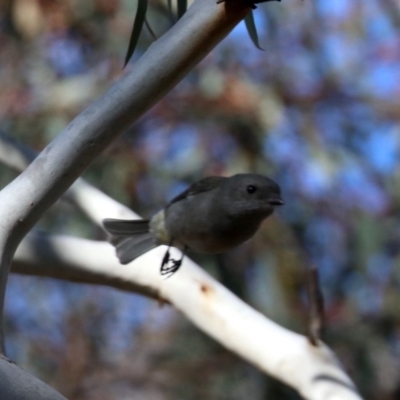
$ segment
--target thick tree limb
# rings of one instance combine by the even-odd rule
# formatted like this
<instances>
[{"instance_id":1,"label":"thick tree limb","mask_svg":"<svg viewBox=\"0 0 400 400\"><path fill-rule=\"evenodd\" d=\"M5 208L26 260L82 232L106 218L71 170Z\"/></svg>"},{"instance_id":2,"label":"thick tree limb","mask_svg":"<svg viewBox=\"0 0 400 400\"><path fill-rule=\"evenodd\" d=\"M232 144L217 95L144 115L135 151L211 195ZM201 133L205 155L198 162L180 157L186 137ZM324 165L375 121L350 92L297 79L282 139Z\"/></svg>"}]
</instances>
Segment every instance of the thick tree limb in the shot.
<instances>
[{"instance_id":1,"label":"thick tree limb","mask_svg":"<svg viewBox=\"0 0 400 400\"><path fill-rule=\"evenodd\" d=\"M135 65L133 70L122 78L101 98L71 122L65 129L32 163L20 176L0 192L0 312L2 313L7 277L12 256L21 240L43 214L70 186L102 150L125 129L142 115L178 82L244 17L248 9L238 7L238 1L229 1L217 6L215 0L195 0L194 4L173 28L153 44L145 54ZM266 372L292 386L308 399L336 399L347 400L360 399L351 381L340 367L331 351L322 344L311 346L306 338L291 332L268 320L236 297L190 260L186 260L182 269L170 279L165 280L158 274L163 249L157 249L141 257L129 266L116 266L112 247L106 243L95 243L59 238L48 241L47 248L42 238L32 237L49 254L47 266L35 247L21 248L20 252L37 251L36 260L42 261L47 274L56 267L74 280L95 278L127 284L125 288L134 291L146 288L143 292L151 293L170 302L194 323L225 346ZM37 392L30 392L29 399L63 398L57 395L47 397ZM14 372L12 364L8 364L2 374L5 378ZM83 265L83 254L91 254L91 266ZM12 398L25 399L27 395L19 391ZM22 382L33 388L26 377L21 377ZM40 271L37 264L32 272ZM2 390L8 383L3 381Z\"/></svg>"},{"instance_id":2,"label":"thick tree limb","mask_svg":"<svg viewBox=\"0 0 400 400\"><path fill-rule=\"evenodd\" d=\"M262 370L296 389L301 395L310 400L352 400L361 399L350 379L345 373L332 352L320 341L317 346L310 344L308 338L292 332L274 323L242 301L189 259L185 259L183 267L172 277L164 280L159 273L159 265L165 251L165 247L160 247L139 258L127 266L121 266L115 256L113 247L107 243L67 237L47 237L30 234L25 238L17 252L13 267L14 272L47 276L79 282L102 284L142 294L171 303L198 327L226 347Z\"/></svg>"},{"instance_id":3,"label":"thick tree limb","mask_svg":"<svg viewBox=\"0 0 400 400\"><path fill-rule=\"evenodd\" d=\"M98 226L102 226L102 221L106 215L111 218L119 218L134 219L140 217L127 207L116 201L83 179L79 177L76 182L67 190L63 197L71 202L87 215L87 217ZM23 143L15 139L0 129L0 162L11 169L20 172L24 171L28 166L38 155L35 150Z\"/></svg>"},{"instance_id":4,"label":"thick tree limb","mask_svg":"<svg viewBox=\"0 0 400 400\"><path fill-rule=\"evenodd\" d=\"M141 280L137 281L131 274L134 272L131 266L124 266L120 264L115 254L114 249L109 243L66 236L52 236L30 233L23 240L17 250L12 265L12 272L28 275L48 277L80 283L96 284L114 287L118 289L141 294L165 302L158 289ZM160 264L162 248L154 249L149 262Z\"/></svg>"},{"instance_id":5,"label":"thick tree limb","mask_svg":"<svg viewBox=\"0 0 400 400\"><path fill-rule=\"evenodd\" d=\"M158 267L165 251L163 247L156 249L127 266L122 266L115 256L112 246L104 242L98 242L64 236L52 236L29 234L22 242L17 251L13 264L13 272L50 277L77 282L104 285L148 296L172 304L204 331L208 333L223 345L249 361L265 372L274 376L292 386L309 399L327 399L327 392L343 399L354 399L359 398L354 392L354 387L349 379L341 369L332 353L316 337L312 347L305 338L276 325L241 301L189 260L184 263L184 273L180 272L168 280L163 280L158 273ZM104 216L135 218L135 213L84 181L80 178L67 192L67 196L80 208L85 212L94 223L100 224ZM36 155L32 150L4 135L0 135L0 161L19 170L27 165L20 161L27 155L26 164ZM191 302L187 302L189 289Z\"/></svg>"},{"instance_id":6,"label":"thick tree limb","mask_svg":"<svg viewBox=\"0 0 400 400\"><path fill-rule=\"evenodd\" d=\"M28 373L0 354L0 379L1 399L8 400L30 400L34 399L49 400L66 400L66 398L43 382Z\"/></svg>"},{"instance_id":7,"label":"thick tree limb","mask_svg":"<svg viewBox=\"0 0 400 400\"><path fill-rule=\"evenodd\" d=\"M40 217L67 189L93 160L101 152L119 135L153 105L195 66L247 13L247 8L233 8L237 1L227 3L227 7L217 6L214 0L196 0L184 16L169 31L153 44L135 65L132 71L121 78L109 91L73 120L55 140L51 142L23 173L2 191L0 198L3 207L12 205L13 212L7 213L6 226L12 230L12 237L21 239Z\"/></svg>"}]
</instances>

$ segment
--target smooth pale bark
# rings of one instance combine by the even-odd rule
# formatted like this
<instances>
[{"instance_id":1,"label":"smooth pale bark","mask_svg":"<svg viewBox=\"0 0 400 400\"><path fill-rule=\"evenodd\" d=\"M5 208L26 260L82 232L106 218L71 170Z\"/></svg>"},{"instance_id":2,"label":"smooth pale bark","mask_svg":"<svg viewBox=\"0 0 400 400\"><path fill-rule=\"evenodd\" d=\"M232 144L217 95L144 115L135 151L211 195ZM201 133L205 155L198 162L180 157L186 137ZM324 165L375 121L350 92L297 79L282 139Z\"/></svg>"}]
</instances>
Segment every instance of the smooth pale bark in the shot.
<instances>
[{"instance_id":1,"label":"smooth pale bark","mask_svg":"<svg viewBox=\"0 0 400 400\"><path fill-rule=\"evenodd\" d=\"M118 218L133 219L140 218L135 212L110 197L83 179L79 177L74 184L66 191L62 198L71 202L83 212L94 223L99 226L102 226L102 222L105 217L112 218ZM23 143L16 140L5 132L0 130L0 162L14 171L21 172L25 170L28 166L38 155L35 150Z\"/></svg>"},{"instance_id":2,"label":"smooth pale bark","mask_svg":"<svg viewBox=\"0 0 400 400\"><path fill-rule=\"evenodd\" d=\"M168 280L162 279L157 272L166 247L159 247L128 266L119 264L112 247L108 243L63 236L52 236L29 234L19 246L13 264L13 271L18 273L51 277L76 282L105 285L128 291L145 295L173 305L202 330L214 338L220 343L267 373L285 382L297 390L307 399L359 399L351 381L344 372L331 351L322 343L313 347L306 338L279 326L241 301L190 260L186 259L180 271ZM80 178L67 192L66 197L81 209L95 224L100 225L103 217L126 218L137 218L136 214ZM0 160L8 165L17 169L26 167L20 161L28 154L27 163L32 159L32 153L28 147L6 140L14 148L8 147L6 152L2 151L0 142ZM19 160L16 166L14 160Z\"/></svg>"},{"instance_id":3,"label":"smooth pale bark","mask_svg":"<svg viewBox=\"0 0 400 400\"><path fill-rule=\"evenodd\" d=\"M140 257L129 265L120 265L115 255L113 247L105 242L99 242L62 236L55 237L37 236L30 234L25 239L17 251L13 267L14 271L27 274L48 276L78 282L101 284L149 296L169 303L179 310L198 327L226 347L268 374L275 377L296 389L301 395L310 400L324 400L329 399L352 400L361 399L350 379L343 370L332 351L321 342L318 346L311 345L308 338L290 331L273 322L238 298L192 261L186 258L180 270L168 279L164 279L159 272L161 260L165 252L164 245ZM179 257L179 251L172 249L173 256Z\"/></svg>"},{"instance_id":4,"label":"smooth pale bark","mask_svg":"<svg viewBox=\"0 0 400 400\"><path fill-rule=\"evenodd\" d=\"M16 248L26 234L43 214L72 184L101 151L154 104L177 83L244 17L248 10L239 6L239 1L230 1L217 5L215 0L195 0L185 16L169 31L152 45L132 69L86 110L74 119L44 150L21 175L0 192L0 311L2 315L5 291L10 264ZM306 338L282 328L245 304L187 258L180 272L169 279L163 279L159 273L160 260L164 252L161 247L141 257L129 266L118 266L111 245L67 238L48 239L48 248L40 241L44 238L28 238L41 246L21 247L20 254L26 251L30 260L48 261L46 275L56 268L65 272L63 279L79 280L81 276L103 278L105 283L124 282L130 287L125 290L140 291L167 300L183 313L194 323L225 346L266 372L294 387L306 398L314 400L337 399L346 400L361 399L354 390L351 381L343 371L331 351L323 345L311 346ZM62 397L41 383L41 392L34 389L36 380L9 362L0 360L0 374L5 380L0 380L0 393L17 388L9 397L15 399L61 399ZM100 212L88 206L87 196L73 198L95 220L99 222ZM29 393L6 380L8 376L19 379L22 388L28 388ZM120 205L119 215L129 215L130 211ZM37 264L32 271L37 273L40 269ZM85 187L94 194L95 190Z\"/></svg>"},{"instance_id":5,"label":"smooth pale bark","mask_svg":"<svg viewBox=\"0 0 400 400\"><path fill-rule=\"evenodd\" d=\"M0 356L0 399L5 400L66 400L66 398L50 387L13 363L9 360L2 356Z\"/></svg>"}]
</instances>

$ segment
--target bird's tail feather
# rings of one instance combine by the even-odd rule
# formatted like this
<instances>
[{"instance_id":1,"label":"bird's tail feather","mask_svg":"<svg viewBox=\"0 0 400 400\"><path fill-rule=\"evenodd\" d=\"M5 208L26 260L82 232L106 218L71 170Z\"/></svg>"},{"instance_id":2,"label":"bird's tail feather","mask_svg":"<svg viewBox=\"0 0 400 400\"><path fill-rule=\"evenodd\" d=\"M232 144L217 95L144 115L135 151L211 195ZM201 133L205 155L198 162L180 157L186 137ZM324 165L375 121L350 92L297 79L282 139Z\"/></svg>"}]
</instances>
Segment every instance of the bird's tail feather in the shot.
<instances>
[{"instance_id":1,"label":"bird's tail feather","mask_svg":"<svg viewBox=\"0 0 400 400\"><path fill-rule=\"evenodd\" d=\"M106 219L103 222L104 229L111 235L110 241L116 248L116 254L122 264L127 264L136 258L157 246L149 231L149 220L128 220Z\"/></svg>"}]
</instances>

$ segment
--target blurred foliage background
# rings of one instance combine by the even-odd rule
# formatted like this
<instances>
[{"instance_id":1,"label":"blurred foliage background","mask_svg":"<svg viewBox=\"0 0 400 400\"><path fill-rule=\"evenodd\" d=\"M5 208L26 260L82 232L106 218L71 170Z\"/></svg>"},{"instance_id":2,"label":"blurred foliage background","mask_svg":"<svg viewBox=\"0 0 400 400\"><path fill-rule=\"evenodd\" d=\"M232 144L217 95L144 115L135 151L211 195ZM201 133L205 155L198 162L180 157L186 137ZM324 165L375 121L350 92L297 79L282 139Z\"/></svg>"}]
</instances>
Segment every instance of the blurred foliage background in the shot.
<instances>
[{"instance_id":1,"label":"blurred foliage background","mask_svg":"<svg viewBox=\"0 0 400 400\"><path fill-rule=\"evenodd\" d=\"M384 400L400 399L400 214L399 120L400 116L400 6L396 0L313 0L288 0L282 3L264 3L254 12L263 51L255 49L242 22L185 80L118 140L89 168L84 177L102 190L148 217L187 185L203 176L251 171L270 175L281 185L286 203L262 228L255 239L227 255L194 258L241 297L274 320L300 333L307 332L306 266L319 266L326 307L326 340L340 358L366 398ZM296 393L265 376L206 337L171 308L139 296L110 289L14 275L10 279L7 295L7 348L10 357L73 400L140 399L297 399ZM137 4L128 0L0 0L0 118L2 130L40 150L75 116L120 77ZM104 234L70 206L58 203L40 223L41 230L104 240ZM164 0L150 2L148 19L158 36L171 25ZM134 60L141 56L153 39L144 29ZM0 181L3 186L15 175L1 166ZM126 68L135 69L134 61Z\"/></svg>"}]
</instances>

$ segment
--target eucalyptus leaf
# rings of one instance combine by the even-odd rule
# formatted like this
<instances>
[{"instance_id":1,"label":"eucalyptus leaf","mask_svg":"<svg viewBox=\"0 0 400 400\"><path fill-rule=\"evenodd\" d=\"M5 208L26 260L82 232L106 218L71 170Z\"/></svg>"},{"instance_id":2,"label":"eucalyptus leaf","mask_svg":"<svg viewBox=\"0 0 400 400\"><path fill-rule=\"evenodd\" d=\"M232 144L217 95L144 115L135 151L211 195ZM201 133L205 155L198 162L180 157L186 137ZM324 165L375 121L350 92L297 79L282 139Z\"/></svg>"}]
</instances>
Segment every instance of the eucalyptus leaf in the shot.
<instances>
[{"instance_id":1,"label":"eucalyptus leaf","mask_svg":"<svg viewBox=\"0 0 400 400\"><path fill-rule=\"evenodd\" d=\"M187 0L177 0L177 4L178 18L179 19L183 16L187 9Z\"/></svg>"},{"instance_id":2,"label":"eucalyptus leaf","mask_svg":"<svg viewBox=\"0 0 400 400\"><path fill-rule=\"evenodd\" d=\"M169 0L167 1L168 7L169 16L171 20L172 22L174 18L173 17L172 2L172 0Z\"/></svg>"},{"instance_id":3,"label":"eucalyptus leaf","mask_svg":"<svg viewBox=\"0 0 400 400\"><path fill-rule=\"evenodd\" d=\"M251 39L256 47L261 50L265 50L261 48L259 44L259 40L257 30L254 19L253 12L251 9L250 11L247 15L244 20L246 25L247 30Z\"/></svg>"},{"instance_id":4,"label":"eucalyptus leaf","mask_svg":"<svg viewBox=\"0 0 400 400\"><path fill-rule=\"evenodd\" d=\"M145 21L146 13L148 4L148 0L138 0L138 5L136 14L131 35L127 53L126 56L124 66L125 67L131 58L134 52Z\"/></svg>"}]
</instances>

